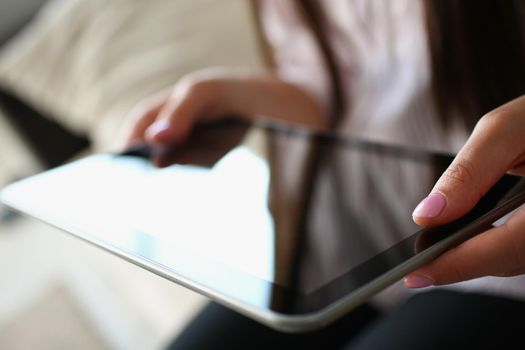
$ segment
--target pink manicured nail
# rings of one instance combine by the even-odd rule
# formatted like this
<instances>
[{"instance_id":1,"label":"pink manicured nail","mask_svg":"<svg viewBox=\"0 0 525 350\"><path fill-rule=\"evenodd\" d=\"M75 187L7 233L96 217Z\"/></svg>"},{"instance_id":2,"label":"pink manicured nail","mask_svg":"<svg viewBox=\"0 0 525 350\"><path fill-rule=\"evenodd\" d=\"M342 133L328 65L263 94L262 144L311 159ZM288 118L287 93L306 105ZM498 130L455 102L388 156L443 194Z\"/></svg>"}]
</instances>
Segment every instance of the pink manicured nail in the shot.
<instances>
[{"instance_id":1,"label":"pink manicured nail","mask_svg":"<svg viewBox=\"0 0 525 350\"><path fill-rule=\"evenodd\" d=\"M169 122L165 120L159 120L152 124L147 130L148 137L158 139L156 138L161 138L167 135L171 132L171 126Z\"/></svg>"},{"instance_id":2,"label":"pink manicured nail","mask_svg":"<svg viewBox=\"0 0 525 350\"><path fill-rule=\"evenodd\" d=\"M434 284L434 282L429 278L424 276L418 275L411 275L404 278L404 284L409 288L422 288L430 286Z\"/></svg>"},{"instance_id":3,"label":"pink manicured nail","mask_svg":"<svg viewBox=\"0 0 525 350\"><path fill-rule=\"evenodd\" d=\"M438 193L432 193L420 202L413 212L412 216L414 217L427 218L431 218L436 217L442 212L445 207L446 203L446 198L442 194Z\"/></svg>"}]
</instances>

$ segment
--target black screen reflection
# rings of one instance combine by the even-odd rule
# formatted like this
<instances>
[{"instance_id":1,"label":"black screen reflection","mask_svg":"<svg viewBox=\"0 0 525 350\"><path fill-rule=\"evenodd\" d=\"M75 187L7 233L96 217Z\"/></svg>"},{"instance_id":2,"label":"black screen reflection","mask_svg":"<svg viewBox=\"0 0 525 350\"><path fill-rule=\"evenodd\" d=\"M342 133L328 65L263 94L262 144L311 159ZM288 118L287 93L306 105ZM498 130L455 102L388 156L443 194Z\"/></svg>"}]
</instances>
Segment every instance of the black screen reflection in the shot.
<instances>
[{"instance_id":1,"label":"black screen reflection","mask_svg":"<svg viewBox=\"0 0 525 350\"><path fill-rule=\"evenodd\" d=\"M275 283L310 296L323 291L317 298L310 298L309 303L317 299L326 302L328 293L336 297L357 287L370 280L372 266L378 273L382 273L413 254L413 247L391 250L389 254L378 255L399 243L419 230L411 218L411 212L422 198L428 193L439 176L451 162L452 156L430 154L417 151L368 143L331 135L316 135L301 138L282 131L270 131L271 145L270 160L272 173L270 205L276 227L276 268ZM298 296L276 293L273 302L276 309L297 309Z\"/></svg>"},{"instance_id":2,"label":"black screen reflection","mask_svg":"<svg viewBox=\"0 0 525 350\"><path fill-rule=\"evenodd\" d=\"M302 293L302 297L277 292L273 301L275 308L292 312L299 310L315 310L361 286L438 242L443 240L491 210L499 204L524 190L524 182L517 177L506 175L491 189L467 215L449 224L438 227L422 229L412 221L411 213L421 199L429 193L437 180L453 160L451 155L436 154L400 147L375 144L327 135L317 135L305 140L300 148L297 139L280 132L273 132L274 158L272 165L275 174L289 172L283 177L272 178L272 188L275 194L274 202L281 203L295 199L297 211L294 230L276 232L276 246L277 254L275 282ZM463 234L456 243L466 239L491 227L490 222ZM290 220L285 210L280 212L273 210L274 220ZM302 168L290 165L289 159L298 159L302 151ZM292 198L287 192L298 179L301 184Z\"/></svg>"},{"instance_id":3,"label":"black screen reflection","mask_svg":"<svg viewBox=\"0 0 525 350\"><path fill-rule=\"evenodd\" d=\"M253 274L272 283L267 301L275 311L294 313L317 309L359 287L452 233L485 212L493 208L516 183L516 178L507 177L495 186L469 216L441 228L422 230L412 222L411 213L421 199L428 194L435 182L453 159L450 155L431 154L416 150L370 143L326 133L316 133L288 126L267 123L250 127L246 123L229 121L209 128L201 128L183 145L174 150L150 150L139 147L125 155L151 158L165 166L173 163L208 167L212 175L232 164L229 174L236 174L240 179L246 174L256 174L242 170L251 163L245 158L244 165L225 161L241 149L250 149L265 166L269 175L269 182L260 183L268 193L260 198L265 202L232 214L231 218L264 208L271 216L270 232L255 230L241 234L256 242L260 238L248 236L258 233L270 237L269 247L272 251L244 256L243 260L229 261L241 271L249 271L248 266L264 265L274 272ZM242 248L239 242L227 241L221 243L225 246ZM251 262L245 259L261 259L265 261ZM255 133L258 141L253 143ZM255 180L251 185L259 186Z\"/></svg>"}]
</instances>

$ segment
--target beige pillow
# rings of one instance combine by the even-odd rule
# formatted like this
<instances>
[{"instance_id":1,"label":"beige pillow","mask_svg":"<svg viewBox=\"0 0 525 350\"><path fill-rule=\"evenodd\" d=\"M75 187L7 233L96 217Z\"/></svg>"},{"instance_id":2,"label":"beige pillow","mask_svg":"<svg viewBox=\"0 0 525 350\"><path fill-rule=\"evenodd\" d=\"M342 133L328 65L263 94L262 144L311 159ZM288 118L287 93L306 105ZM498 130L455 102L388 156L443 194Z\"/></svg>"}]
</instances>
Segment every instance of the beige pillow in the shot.
<instances>
[{"instance_id":1,"label":"beige pillow","mask_svg":"<svg viewBox=\"0 0 525 350\"><path fill-rule=\"evenodd\" d=\"M111 144L125 115L134 104L146 97L170 86L186 73L208 66L241 66L257 70L263 67L249 1L241 0L56 0L49 3L30 26L0 53L0 84L9 89L39 109L52 115L72 130L89 135L94 142L97 150L105 149Z\"/></svg>"}]
</instances>

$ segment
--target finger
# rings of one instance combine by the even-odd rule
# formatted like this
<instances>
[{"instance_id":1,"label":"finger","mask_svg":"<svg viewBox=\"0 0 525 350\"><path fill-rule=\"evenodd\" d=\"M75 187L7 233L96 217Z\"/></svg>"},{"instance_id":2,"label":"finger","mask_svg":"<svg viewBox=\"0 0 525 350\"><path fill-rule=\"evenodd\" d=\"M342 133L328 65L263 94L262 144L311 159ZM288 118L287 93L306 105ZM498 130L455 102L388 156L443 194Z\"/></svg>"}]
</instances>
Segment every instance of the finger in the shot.
<instances>
[{"instance_id":1,"label":"finger","mask_svg":"<svg viewBox=\"0 0 525 350\"><path fill-rule=\"evenodd\" d=\"M211 111L206 117L203 112L208 108L209 100L203 89L199 86L192 86L184 89L182 92L176 92L162 108L155 122L146 129L146 140L151 143L158 144L174 145L182 142L187 138L196 122L200 118L210 118L212 115Z\"/></svg>"},{"instance_id":2,"label":"finger","mask_svg":"<svg viewBox=\"0 0 525 350\"><path fill-rule=\"evenodd\" d=\"M523 154L525 150L525 144L522 140L525 129L525 124L522 117L525 113L525 97L511 102L480 120L469 139L449 167L438 180L430 194L415 209L413 215L415 222L423 226L430 226L446 223L467 213L492 186L508 171L523 161Z\"/></svg>"},{"instance_id":3,"label":"finger","mask_svg":"<svg viewBox=\"0 0 525 350\"><path fill-rule=\"evenodd\" d=\"M524 164L520 164L520 165L514 167L508 171L507 172L508 174L518 176L525 176L525 166Z\"/></svg>"},{"instance_id":4,"label":"finger","mask_svg":"<svg viewBox=\"0 0 525 350\"><path fill-rule=\"evenodd\" d=\"M511 276L525 273L525 208L521 207L504 225L493 228L466 241L460 245L448 251L428 265L405 277L405 285L410 288L419 288L431 285L441 285L464 281L484 276Z\"/></svg>"},{"instance_id":5,"label":"finger","mask_svg":"<svg viewBox=\"0 0 525 350\"><path fill-rule=\"evenodd\" d=\"M197 107L193 106L193 102L184 100L182 101L172 101L164 106L153 123L148 127L145 133L145 139L149 142L155 144L176 144L182 142L186 137L193 125L193 120L196 113Z\"/></svg>"},{"instance_id":6,"label":"finger","mask_svg":"<svg viewBox=\"0 0 525 350\"><path fill-rule=\"evenodd\" d=\"M126 148L136 144L144 140L146 130L156 119L159 113L163 107L166 101L166 95L151 98L134 108L126 119L128 120L126 127L123 130L122 136L120 138L119 144Z\"/></svg>"}]
</instances>

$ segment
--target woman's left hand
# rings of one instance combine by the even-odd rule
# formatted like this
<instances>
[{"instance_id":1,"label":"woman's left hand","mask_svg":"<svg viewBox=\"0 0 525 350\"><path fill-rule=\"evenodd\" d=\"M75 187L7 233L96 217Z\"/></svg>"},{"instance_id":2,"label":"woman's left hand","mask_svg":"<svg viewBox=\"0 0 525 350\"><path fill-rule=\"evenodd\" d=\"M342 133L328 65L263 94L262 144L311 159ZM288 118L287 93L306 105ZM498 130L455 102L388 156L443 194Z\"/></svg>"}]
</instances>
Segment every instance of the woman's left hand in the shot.
<instances>
[{"instance_id":1,"label":"woman's left hand","mask_svg":"<svg viewBox=\"0 0 525 350\"><path fill-rule=\"evenodd\" d=\"M525 95L492 111L480 119L470 137L450 166L439 179L430 194L416 208L412 216L416 223L423 226L433 226L446 223L467 213L491 187L507 172L518 175L525 175ZM478 235L449 250L432 262L405 277L405 285L410 288L417 288L454 283L484 276L513 276L525 273L525 205L515 212L507 222Z\"/></svg>"}]
</instances>

